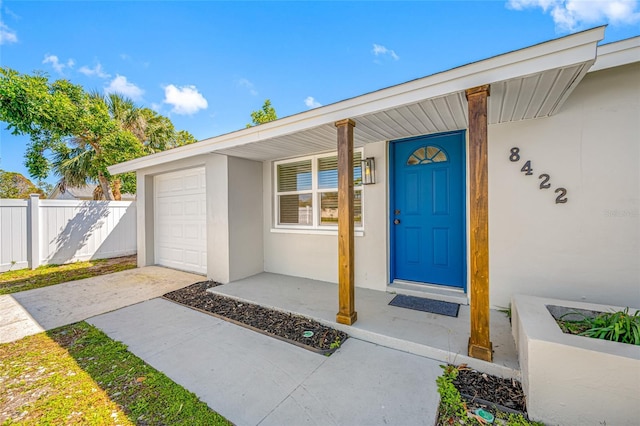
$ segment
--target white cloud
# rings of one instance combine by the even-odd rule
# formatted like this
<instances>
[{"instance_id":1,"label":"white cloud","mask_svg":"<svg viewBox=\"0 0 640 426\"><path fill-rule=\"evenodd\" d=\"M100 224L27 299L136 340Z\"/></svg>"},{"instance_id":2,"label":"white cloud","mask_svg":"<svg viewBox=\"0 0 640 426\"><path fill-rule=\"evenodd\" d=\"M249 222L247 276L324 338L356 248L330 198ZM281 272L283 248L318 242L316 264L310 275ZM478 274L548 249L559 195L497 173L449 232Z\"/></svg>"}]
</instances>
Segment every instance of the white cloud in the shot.
<instances>
[{"instance_id":1,"label":"white cloud","mask_svg":"<svg viewBox=\"0 0 640 426\"><path fill-rule=\"evenodd\" d=\"M55 55L46 54L42 62L44 64L50 63L53 69L58 73L62 74L65 68L71 68L75 65L75 61L73 59L69 59L66 63L60 62L59 58Z\"/></svg>"},{"instance_id":2,"label":"white cloud","mask_svg":"<svg viewBox=\"0 0 640 426\"><path fill-rule=\"evenodd\" d=\"M22 19L21 16L18 15L5 5L2 5L2 9L4 12L4 14L9 16L15 20L19 20ZM1 1L0 4L1 6Z\"/></svg>"},{"instance_id":3,"label":"white cloud","mask_svg":"<svg viewBox=\"0 0 640 426\"><path fill-rule=\"evenodd\" d=\"M0 21L0 45L4 44L17 43L18 39L16 31L8 27L5 23Z\"/></svg>"},{"instance_id":4,"label":"white cloud","mask_svg":"<svg viewBox=\"0 0 640 426\"><path fill-rule=\"evenodd\" d=\"M163 102L172 105L173 107L171 111L177 114L184 115L190 115L208 107L208 103L201 93L199 93L196 87L192 85L179 87L171 84L164 88L165 92L165 98Z\"/></svg>"},{"instance_id":5,"label":"white cloud","mask_svg":"<svg viewBox=\"0 0 640 426\"><path fill-rule=\"evenodd\" d=\"M309 108L311 109L320 107L322 106L314 97L308 96L304 101L305 105Z\"/></svg>"},{"instance_id":6,"label":"white cloud","mask_svg":"<svg viewBox=\"0 0 640 426\"><path fill-rule=\"evenodd\" d=\"M240 87L245 88L248 90L251 95L256 96L258 95L258 93L254 86L252 82L245 78L241 78L235 83Z\"/></svg>"},{"instance_id":7,"label":"white cloud","mask_svg":"<svg viewBox=\"0 0 640 426\"><path fill-rule=\"evenodd\" d=\"M372 53L376 56L384 55L388 55L395 60L399 60L399 56L396 54L394 50L389 49L384 46L376 44L373 44L373 46Z\"/></svg>"},{"instance_id":8,"label":"white cloud","mask_svg":"<svg viewBox=\"0 0 640 426\"><path fill-rule=\"evenodd\" d=\"M99 62L92 68L87 67L89 66L83 66L77 70L79 71L79 72L87 76L94 76L94 75L101 78L109 78L110 74L106 73Z\"/></svg>"},{"instance_id":9,"label":"white cloud","mask_svg":"<svg viewBox=\"0 0 640 426\"><path fill-rule=\"evenodd\" d=\"M545 13L549 13L555 22L557 31L571 31L588 25L609 23L613 25L629 25L640 22L640 13L637 0L507 0L507 7L516 10L523 10L529 8L540 8Z\"/></svg>"},{"instance_id":10,"label":"white cloud","mask_svg":"<svg viewBox=\"0 0 640 426\"><path fill-rule=\"evenodd\" d=\"M126 96L130 98L135 101L141 100L144 91L133 83L129 82L125 76L117 75L109 84L103 91L107 94L114 93L118 93Z\"/></svg>"}]
</instances>

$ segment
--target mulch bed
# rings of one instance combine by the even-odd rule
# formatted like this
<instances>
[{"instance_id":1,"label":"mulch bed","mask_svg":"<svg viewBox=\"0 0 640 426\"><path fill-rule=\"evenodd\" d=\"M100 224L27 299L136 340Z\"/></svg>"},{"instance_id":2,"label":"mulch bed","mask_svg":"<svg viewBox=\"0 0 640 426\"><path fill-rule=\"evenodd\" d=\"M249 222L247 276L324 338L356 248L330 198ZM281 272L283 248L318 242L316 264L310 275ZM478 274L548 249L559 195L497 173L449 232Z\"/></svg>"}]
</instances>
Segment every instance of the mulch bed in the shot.
<instances>
[{"instance_id":1,"label":"mulch bed","mask_svg":"<svg viewBox=\"0 0 640 426\"><path fill-rule=\"evenodd\" d=\"M320 353L329 355L337 349L336 342L342 343L349 337L346 333L330 328L308 318L267 308L235 299L211 293L206 290L221 284L213 281L203 281L169 293L162 296L166 299L215 316L311 350ZM525 398L520 382L510 379L504 379L467 368L460 367L458 376L453 383L466 401L468 409L483 408L494 413L496 409L506 412L526 414ZM302 336L305 331L312 331L314 336L308 337Z\"/></svg>"},{"instance_id":2,"label":"mulch bed","mask_svg":"<svg viewBox=\"0 0 640 426\"><path fill-rule=\"evenodd\" d=\"M322 354L329 355L335 351L349 336L345 333L334 329L302 316L287 313L244 302L228 297L217 295L206 290L221 284L213 281L203 281L175 291L165 294L164 298L249 328ZM310 332L314 334L310 337L304 337L303 333Z\"/></svg>"},{"instance_id":3,"label":"mulch bed","mask_svg":"<svg viewBox=\"0 0 640 426\"><path fill-rule=\"evenodd\" d=\"M522 389L520 382L512 379L505 379L490 375L466 368L460 368L458 376L453 382L463 398L467 401L468 408L484 408L494 412L493 406L505 412L526 414L525 396Z\"/></svg>"}]
</instances>

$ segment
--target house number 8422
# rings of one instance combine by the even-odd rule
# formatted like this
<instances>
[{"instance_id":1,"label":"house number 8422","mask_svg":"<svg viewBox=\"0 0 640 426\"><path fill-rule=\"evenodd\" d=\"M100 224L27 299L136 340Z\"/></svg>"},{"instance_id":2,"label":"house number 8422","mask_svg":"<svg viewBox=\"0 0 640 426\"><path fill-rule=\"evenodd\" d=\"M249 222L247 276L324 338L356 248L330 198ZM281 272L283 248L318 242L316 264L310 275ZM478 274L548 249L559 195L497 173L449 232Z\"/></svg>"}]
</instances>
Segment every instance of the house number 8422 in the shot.
<instances>
[{"instance_id":1,"label":"house number 8422","mask_svg":"<svg viewBox=\"0 0 640 426\"><path fill-rule=\"evenodd\" d=\"M555 204L562 204L567 203L568 199L566 196L568 191L563 187L559 187L555 189L554 193L558 194L555 200ZM550 175L546 173L541 173L538 177L541 181L539 185L539 189L547 189L551 188ZM510 149L509 161L514 162L518 162L521 158L520 154L520 150L517 146ZM520 171L524 173L526 176L530 176L534 174L534 172L531 161L527 160L522 167Z\"/></svg>"}]
</instances>

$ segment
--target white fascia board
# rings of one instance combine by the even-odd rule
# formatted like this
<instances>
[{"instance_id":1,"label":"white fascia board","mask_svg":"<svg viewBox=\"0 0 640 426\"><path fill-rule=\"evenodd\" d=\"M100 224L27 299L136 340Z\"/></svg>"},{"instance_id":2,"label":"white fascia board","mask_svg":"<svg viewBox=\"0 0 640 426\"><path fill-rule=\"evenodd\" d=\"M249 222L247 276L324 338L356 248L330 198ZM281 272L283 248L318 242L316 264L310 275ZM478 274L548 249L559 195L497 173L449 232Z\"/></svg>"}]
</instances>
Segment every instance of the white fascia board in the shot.
<instances>
[{"instance_id":1,"label":"white fascia board","mask_svg":"<svg viewBox=\"0 0 640 426\"><path fill-rule=\"evenodd\" d=\"M119 174L189 157L204 154L273 138L306 130L347 118L353 118L432 98L436 98L478 86L534 74L550 69L560 68L595 60L598 41L603 40L605 27L602 26L522 49L380 90L267 123L201 141L197 143L139 158L108 167L110 174Z\"/></svg>"},{"instance_id":2,"label":"white fascia board","mask_svg":"<svg viewBox=\"0 0 640 426\"><path fill-rule=\"evenodd\" d=\"M595 64L590 68L589 72L601 70L633 63L640 62L640 36L635 37L599 46L597 50L597 56Z\"/></svg>"}]
</instances>

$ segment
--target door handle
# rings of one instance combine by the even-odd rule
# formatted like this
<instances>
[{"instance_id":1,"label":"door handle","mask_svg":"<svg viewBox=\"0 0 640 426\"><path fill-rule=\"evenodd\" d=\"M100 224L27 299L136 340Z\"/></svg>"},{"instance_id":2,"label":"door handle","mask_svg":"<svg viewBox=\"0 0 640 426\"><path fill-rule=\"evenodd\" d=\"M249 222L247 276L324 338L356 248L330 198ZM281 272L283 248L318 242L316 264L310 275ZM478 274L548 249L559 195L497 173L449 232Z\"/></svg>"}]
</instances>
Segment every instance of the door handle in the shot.
<instances>
[{"instance_id":1,"label":"door handle","mask_svg":"<svg viewBox=\"0 0 640 426\"><path fill-rule=\"evenodd\" d=\"M392 222L396 225L400 224L400 220L398 219L396 219Z\"/></svg>"}]
</instances>

